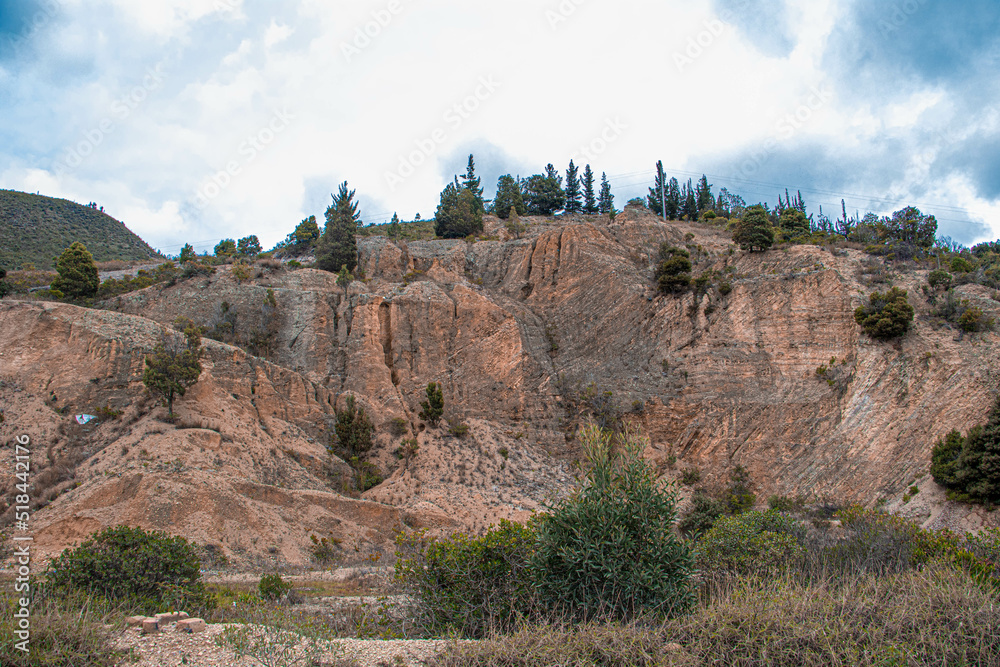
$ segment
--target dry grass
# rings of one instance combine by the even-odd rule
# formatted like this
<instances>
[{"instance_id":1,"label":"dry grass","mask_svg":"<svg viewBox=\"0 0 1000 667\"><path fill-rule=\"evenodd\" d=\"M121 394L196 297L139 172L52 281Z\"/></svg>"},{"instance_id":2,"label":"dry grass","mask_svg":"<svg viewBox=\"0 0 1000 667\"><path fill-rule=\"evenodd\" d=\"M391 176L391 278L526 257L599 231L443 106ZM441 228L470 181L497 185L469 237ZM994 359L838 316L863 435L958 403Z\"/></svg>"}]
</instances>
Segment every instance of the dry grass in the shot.
<instances>
[{"instance_id":1,"label":"dry grass","mask_svg":"<svg viewBox=\"0 0 1000 667\"><path fill-rule=\"evenodd\" d=\"M736 581L691 615L644 627L640 622L631 625L537 626L477 644L454 647L430 664L445 667L507 667L664 665L803 666L974 665L986 667L1000 665L1000 605L994 593L980 589L964 573L944 565L883 576L873 574L807 585L790 576L773 578L747 577Z\"/></svg>"}]
</instances>

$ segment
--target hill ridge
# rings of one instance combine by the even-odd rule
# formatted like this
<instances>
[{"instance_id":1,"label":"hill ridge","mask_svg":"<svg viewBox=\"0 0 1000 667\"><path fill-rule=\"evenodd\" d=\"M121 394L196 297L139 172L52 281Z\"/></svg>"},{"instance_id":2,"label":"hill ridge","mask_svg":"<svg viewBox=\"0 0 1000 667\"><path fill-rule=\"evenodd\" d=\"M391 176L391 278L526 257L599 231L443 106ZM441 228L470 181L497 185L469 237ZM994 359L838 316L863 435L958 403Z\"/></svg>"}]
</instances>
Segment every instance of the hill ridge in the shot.
<instances>
[{"instance_id":1,"label":"hill ridge","mask_svg":"<svg viewBox=\"0 0 1000 667\"><path fill-rule=\"evenodd\" d=\"M120 221L93 206L82 205L70 200L0 188L0 267L10 270L31 263L41 269L49 268L54 258L75 241L82 242L94 256L96 261L147 259L160 256L158 252Z\"/></svg>"}]
</instances>

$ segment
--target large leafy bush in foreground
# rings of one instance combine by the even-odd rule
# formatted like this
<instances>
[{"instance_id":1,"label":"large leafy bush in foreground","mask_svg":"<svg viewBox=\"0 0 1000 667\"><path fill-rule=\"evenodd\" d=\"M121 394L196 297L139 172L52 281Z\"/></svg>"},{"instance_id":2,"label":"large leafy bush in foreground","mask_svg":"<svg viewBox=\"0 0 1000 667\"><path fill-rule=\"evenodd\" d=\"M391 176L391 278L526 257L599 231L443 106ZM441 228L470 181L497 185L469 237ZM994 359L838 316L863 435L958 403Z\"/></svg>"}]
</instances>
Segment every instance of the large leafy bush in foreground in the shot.
<instances>
[{"instance_id":1,"label":"large leafy bush in foreground","mask_svg":"<svg viewBox=\"0 0 1000 667\"><path fill-rule=\"evenodd\" d=\"M672 614L688 610L696 600L691 580L695 565L690 547L674 534L677 498L675 489L658 482L654 470L641 455L647 440L627 431L618 438L592 425L581 430L580 441L591 467L581 488L539 518L537 545L531 563L540 597L547 605L575 618L609 617L623 619L647 612Z\"/></svg>"},{"instance_id":2,"label":"large leafy bush in foreground","mask_svg":"<svg viewBox=\"0 0 1000 667\"><path fill-rule=\"evenodd\" d=\"M181 537L169 535L163 532L118 526L104 529L76 548L66 550L50 564L46 574L49 585L54 589L69 592L77 590L136 605L150 614L169 607L191 611L213 606L200 581L199 557L194 546Z\"/></svg>"}]
</instances>

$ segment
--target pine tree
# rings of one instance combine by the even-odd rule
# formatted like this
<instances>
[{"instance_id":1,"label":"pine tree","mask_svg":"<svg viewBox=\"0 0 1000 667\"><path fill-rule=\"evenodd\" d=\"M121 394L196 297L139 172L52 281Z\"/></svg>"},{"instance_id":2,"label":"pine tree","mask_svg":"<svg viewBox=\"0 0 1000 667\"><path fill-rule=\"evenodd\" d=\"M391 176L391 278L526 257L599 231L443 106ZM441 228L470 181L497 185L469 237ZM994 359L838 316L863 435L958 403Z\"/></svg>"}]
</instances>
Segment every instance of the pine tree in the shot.
<instances>
[{"instance_id":1,"label":"pine tree","mask_svg":"<svg viewBox=\"0 0 1000 667\"><path fill-rule=\"evenodd\" d=\"M397 240L400 238L401 230L400 221L397 213L395 211L387 228L387 234L390 239Z\"/></svg>"},{"instance_id":2,"label":"pine tree","mask_svg":"<svg viewBox=\"0 0 1000 667\"><path fill-rule=\"evenodd\" d=\"M665 201L667 188L666 179L662 164L662 161L657 161L656 168L656 174L653 188L649 188L649 193L647 196L647 207L653 212L658 215L663 215Z\"/></svg>"},{"instance_id":3,"label":"pine tree","mask_svg":"<svg viewBox=\"0 0 1000 667\"><path fill-rule=\"evenodd\" d=\"M752 252L756 249L763 251L768 249L774 242L774 233L765 208L759 204L749 208L737 224L733 239L741 248Z\"/></svg>"},{"instance_id":4,"label":"pine tree","mask_svg":"<svg viewBox=\"0 0 1000 667\"><path fill-rule=\"evenodd\" d=\"M581 198L580 180L578 174L578 168L571 159L566 174L565 197L565 212L568 213L578 212L582 209Z\"/></svg>"},{"instance_id":5,"label":"pine tree","mask_svg":"<svg viewBox=\"0 0 1000 667\"><path fill-rule=\"evenodd\" d=\"M310 216L301 221L295 228L293 232L286 237L285 246L290 253L295 254L300 254L305 253L316 244L320 237L320 233L317 221L315 216Z\"/></svg>"},{"instance_id":6,"label":"pine tree","mask_svg":"<svg viewBox=\"0 0 1000 667\"><path fill-rule=\"evenodd\" d=\"M348 190L347 181L340 184L337 195L332 195L332 203L325 212L326 224L323 234L318 243L316 265L320 269L336 273L345 265L349 271L353 272L357 265L358 253L355 235L361 218L357 203L354 199L356 190Z\"/></svg>"},{"instance_id":7,"label":"pine tree","mask_svg":"<svg viewBox=\"0 0 1000 667\"><path fill-rule=\"evenodd\" d=\"M256 235L250 235L240 239L237 244L237 254L241 257L251 259L256 257L262 251L262 247L258 238Z\"/></svg>"},{"instance_id":8,"label":"pine tree","mask_svg":"<svg viewBox=\"0 0 1000 667\"><path fill-rule=\"evenodd\" d=\"M443 392L439 383L431 382L427 385L425 393L427 397L426 401L421 402L422 409L419 414L420 419L425 419L433 428L437 425L444 411Z\"/></svg>"},{"instance_id":9,"label":"pine tree","mask_svg":"<svg viewBox=\"0 0 1000 667\"><path fill-rule=\"evenodd\" d=\"M703 174L696 187L695 192L698 215L713 208L714 200L711 191L711 186L707 181L707 177Z\"/></svg>"},{"instance_id":10,"label":"pine tree","mask_svg":"<svg viewBox=\"0 0 1000 667\"><path fill-rule=\"evenodd\" d=\"M173 414L172 407L175 396L183 397L187 388L196 383L202 371L199 359L202 353L200 332L189 320L188 325L183 331L185 342L184 346L178 345L176 341L164 336L156 347L152 356L146 356L142 381L149 390L163 396L167 401L169 415Z\"/></svg>"},{"instance_id":11,"label":"pine tree","mask_svg":"<svg viewBox=\"0 0 1000 667\"><path fill-rule=\"evenodd\" d=\"M444 238L463 238L483 231L483 213L478 208L477 201L472 190L461 185L456 177L453 182L448 184L441 194L435 217L435 235Z\"/></svg>"},{"instance_id":12,"label":"pine tree","mask_svg":"<svg viewBox=\"0 0 1000 667\"><path fill-rule=\"evenodd\" d=\"M681 211L680 211L682 218L692 221L697 220L698 214L697 202L693 185L691 179L688 179L688 182L684 185L681 198L682 202Z\"/></svg>"},{"instance_id":13,"label":"pine tree","mask_svg":"<svg viewBox=\"0 0 1000 667\"><path fill-rule=\"evenodd\" d=\"M179 255L178 259L179 263L184 264L195 259L196 255L195 251L192 245L187 242L182 248Z\"/></svg>"},{"instance_id":14,"label":"pine tree","mask_svg":"<svg viewBox=\"0 0 1000 667\"><path fill-rule=\"evenodd\" d=\"M545 172L545 177L554 180L562 191L562 177L557 171L554 167L552 163L548 163L546 167Z\"/></svg>"},{"instance_id":15,"label":"pine tree","mask_svg":"<svg viewBox=\"0 0 1000 667\"><path fill-rule=\"evenodd\" d=\"M582 179L583 197L583 212L589 214L593 214L598 212L598 208L594 190L594 185L595 179L589 163L585 167Z\"/></svg>"},{"instance_id":16,"label":"pine tree","mask_svg":"<svg viewBox=\"0 0 1000 667\"><path fill-rule=\"evenodd\" d=\"M56 266L59 276L51 283L51 291L60 292L67 297L74 299L92 297L97 294L100 283L98 269L92 255L83 243L75 242L57 258Z\"/></svg>"},{"instance_id":17,"label":"pine tree","mask_svg":"<svg viewBox=\"0 0 1000 667\"><path fill-rule=\"evenodd\" d=\"M527 213L531 215L549 216L564 208L565 204L565 193L562 187L562 176L556 173L553 166L548 164L545 175L536 174L529 177L522 184L522 191Z\"/></svg>"},{"instance_id":18,"label":"pine tree","mask_svg":"<svg viewBox=\"0 0 1000 667\"><path fill-rule=\"evenodd\" d=\"M236 254L237 248L235 239L222 239L214 248L214 253L216 257L223 258L231 257Z\"/></svg>"},{"instance_id":19,"label":"pine tree","mask_svg":"<svg viewBox=\"0 0 1000 667\"><path fill-rule=\"evenodd\" d=\"M467 169L462 181L462 187L469 191L474 196L473 207L474 213L483 214L485 211L485 203L483 197L483 189L481 186L481 179L475 175L475 168L473 156L471 153L468 160Z\"/></svg>"},{"instance_id":20,"label":"pine tree","mask_svg":"<svg viewBox=\"0 0 1000 667\"><path fill-rule=\"evenodd\" d=\"M598 213L603 214L612 214L614 210L613 200L614 198L612 193L610 183L603 171L601 181L598 202Z\"/></svg>"},{"instance_id":21,"label":"pine tree","mask_svg":"<svg viewBox=\"0 0 1000 667\"><path fill-rule=\"evenodd\" d=\"M504 174L498 178L496 194L491 206L491 212L498 217L502 219L507 219L511 210L515 210L519 215L523 215L527 211L522 195L521 190L516 180L509 174Z\"/></svg>"},{"instance_id":22,"label":"pine tree","mask_svg":"<svg viewBox=\"0 0 1000 667\"><path fill-rule=\"evenodd\" d=\"M356 406L356 398L352 395L348 395L346 399L346 409L336 411L335 435L336 445L335 453L347 462L356 457L362 457L371 450L375 442L374 439L375 427L368 417L364 408Z\"/></svg>"},{"instance_id":23,"label":"pine tree","mask_svg":"<svg viewBox=\"0 0 1000 667\"><path fill-rule=\"evenodd\" d=\"M668 183L666 197L666 218L669 220L675 220L679 219L681 204L681 193L678 180L673 176Z\"/></svg>"}]
</instances>

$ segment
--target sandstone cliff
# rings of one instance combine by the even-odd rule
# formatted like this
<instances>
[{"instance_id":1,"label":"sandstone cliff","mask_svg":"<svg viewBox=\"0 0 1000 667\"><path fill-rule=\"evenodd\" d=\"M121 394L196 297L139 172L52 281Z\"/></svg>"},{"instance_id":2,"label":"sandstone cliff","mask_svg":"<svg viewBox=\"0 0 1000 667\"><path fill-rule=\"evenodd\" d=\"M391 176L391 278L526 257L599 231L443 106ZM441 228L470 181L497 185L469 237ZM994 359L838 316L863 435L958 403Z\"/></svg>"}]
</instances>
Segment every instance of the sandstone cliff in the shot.
<instances>
[{"instance_id":1,"label":"sandstone cliff","mask_svg":"<svg viewBox=\"0 0 1000 667\"><path fill-rule=\"evenodd\" d=\"M328 273L307 269L262 274L240 285L225 271L123 296L109 305L115 312L17 302L0 303L0 396L8 413L0 432L6 440L20 428L35 436L40 463L75 450L75 488L56 497L33 517L40 545L55 550L100 526L123 522L157 527L221 546L232 558L308 563L309 534L332 535L364 554L388 550L392 531L403 525L476 530L502 517L522 518L571 484L582 388L606 391L652 437L648 455L670 477L680 468L699 466L708 484L720 483L737 463L748 468L762 498L773 493L807 495L839 502L896 502L915 480L935 499L903 508L931 525L976 527L996 516L944 502L925 477L932 443L947 431L983 421L997 386L996 333L959 337L953 329L934 325L919 291L925 271L902 271L894 281L908 290L918 313L913 331L897 344L876 343L859 332L852 313L871 289L860 278L861 251L800 246L751 254L732 249L728 233L699 225L660 222L649 214L629 210L612 222L586 216L532 221L531 232L522 240L508 240L495 219L488 230L501 240L392 243L380 237L361 239L361 265L367 280L353 282L346 294ZM218 321L223 300L245 323L257 316L270 288L277 302L273 352L267 361L209 340L203 378L177 405L179 424L166 424L139 382L143 354L179 315L209 326ZM347 469L325 452L334 410L348 392L356 395L380 428L376 459L388 480L356 499L342 494ZM693 249L697 274L713 271L707 293L665 297L653 291L652 261L662 240ZM471 426L464 439L425 426L417 415L427 382L443 383L448 418ZM403 418L422 449L406 464L391 455L402 436L390 436L389 424ZM69 416L105 405L127 407L124 415L85 432ZM1000 307L981 286L961 286L960 292L995 317Z\"/></svg>"}]
</instances>

